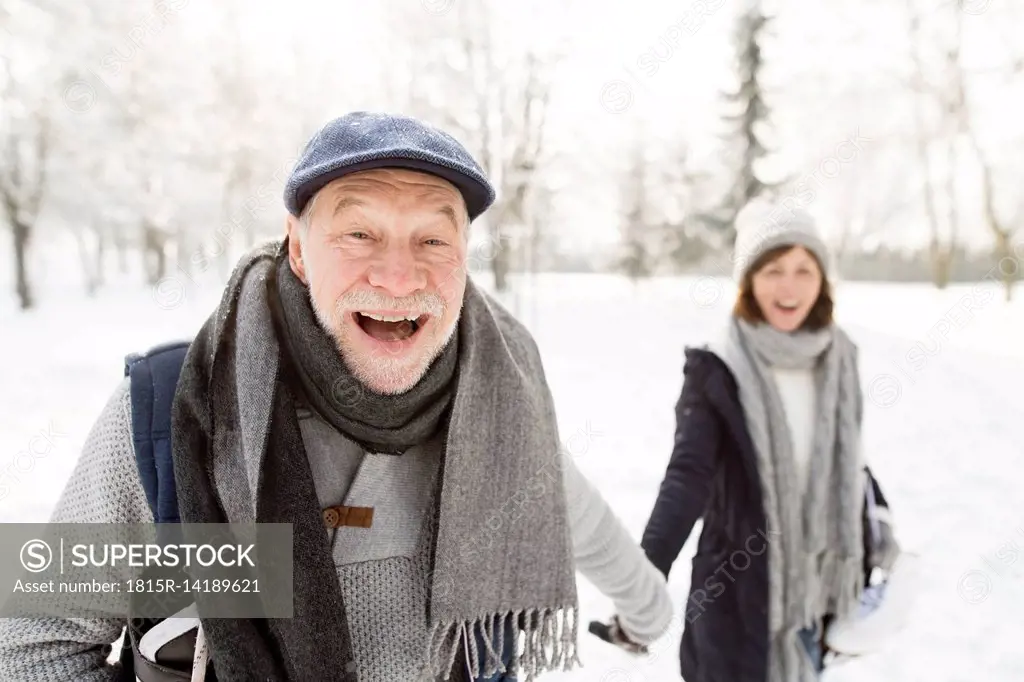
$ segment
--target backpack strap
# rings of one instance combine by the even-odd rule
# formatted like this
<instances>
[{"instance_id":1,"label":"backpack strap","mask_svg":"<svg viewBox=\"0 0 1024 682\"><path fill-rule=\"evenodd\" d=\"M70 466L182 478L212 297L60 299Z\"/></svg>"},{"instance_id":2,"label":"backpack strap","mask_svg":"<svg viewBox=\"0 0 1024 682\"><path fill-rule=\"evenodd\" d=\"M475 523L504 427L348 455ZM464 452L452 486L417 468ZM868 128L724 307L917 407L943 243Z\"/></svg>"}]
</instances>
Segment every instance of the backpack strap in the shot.
<instances>
[{"instance_id":1,"label":"backpack strap","mask_svg":"<svg viewBox=\"0 0 1024 682\"><path fill-rule=\"evenodd\" d=\"M130 354L125 358L124 377L129 377L132 437L138 473L156 524L175 524L180 523L173 466L171 439L172 405L177 383L190 341L181 340L162 344L141 353ZM121 655L122 672L119 681L175 682L189 680L190 674L149 662L139 656L139 641L144 633L164 619L130 618ZM158 540L167 538L158 525Z\"/></svg>"},{"instance_id":2,"label":"backpack strap","mask_svg":"<svg viewBox=\"0 0 1024 682\"><path fill-rule=\"evenodd\" d=\"M180 523L171 450L171 428L173 399L177 383L190 341L176 341L157 346L143 353L127 355L125 362L125 376L130 378L130 395L133 444L140 478L156 523Z\"/></svg>"}]
</instances>

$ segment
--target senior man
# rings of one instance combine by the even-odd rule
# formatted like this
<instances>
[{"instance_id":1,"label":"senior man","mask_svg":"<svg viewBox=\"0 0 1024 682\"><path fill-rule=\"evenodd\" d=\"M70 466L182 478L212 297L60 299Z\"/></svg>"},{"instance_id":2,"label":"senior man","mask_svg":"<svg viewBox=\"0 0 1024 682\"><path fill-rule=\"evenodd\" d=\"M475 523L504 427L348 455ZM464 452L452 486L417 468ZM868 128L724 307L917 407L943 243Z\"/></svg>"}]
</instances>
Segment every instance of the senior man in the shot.
<instances>
[{"instance_id":1,"label":"senior man","mask_svg":"<svg viewBox=\"0 0 1024 682\"><path fill-rule=\"evenodd\" d=\"M185 523L292 523L294 548L294 619L202 619L194 633L197 680L210 668L218 680L296 680L380 682L420 679L513 680L575 665L579 616L575 577L577 569L614 602L616 643L639 651L666 631L673 612L664 581L560 446L552 400L536 344L526 329L466 276L470 224L492 204L496 194L477 163L456 139L413 118L357 111L330 122L310 140L286 184L287 237L244 256L233 272L221 302L186 349L174 384L170 447L163 456L173 459L175 508ZM156 520L137 461L139 400L130 376L116 389L92 430L51 520L63 522L150 523ZM158 681L161 668L139 654L139 632L130 629L122 664L108 667L109 645L121 635L125 619L0 620L0 677L28 682L113 680L125 674Z\"/></svg>"}]
</instances>

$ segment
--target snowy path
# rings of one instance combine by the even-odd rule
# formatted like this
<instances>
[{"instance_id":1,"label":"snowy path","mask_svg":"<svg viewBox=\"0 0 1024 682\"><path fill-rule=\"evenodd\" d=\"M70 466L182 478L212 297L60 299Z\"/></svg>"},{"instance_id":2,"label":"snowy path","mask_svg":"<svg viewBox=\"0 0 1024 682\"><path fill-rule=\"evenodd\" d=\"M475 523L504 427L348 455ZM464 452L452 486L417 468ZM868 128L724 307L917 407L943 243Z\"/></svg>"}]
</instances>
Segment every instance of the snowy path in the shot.
<instances>
[{"instance_id":1,"label":"snowy path","mask_svg":"<svg viewBox=\"0 0 1024 682\"><path fill-rule=\"evenodd\" d=\"M873 399L866 404L866 453L892 502L901 541L924 556L921 605L913 625L886 653L830 671L827 681L1002 682L1024 679L1024 521L1024 446L1020 437L1024 416L1024 307L993 302L922 364L908 365L907 352L922 342L956 296L909 288L851 285L839 297L840 316L861 348L861 372ZM563 439L572 443L580 468L599 486L630 531L638 538L654 500L673 439L675 401L680 388L683 344L699 343L713 333L726 313L728 296L691 280L645 282L636 291L617 279L565 277L542 280L543 296L525 317L537 335L556 402ZM0 379L5 390L0 397L0 521L44 521L70 472L89 427L120 376L123 353L193 332L219 294L211 287L174 310L161 310L147 293L115 295L94 303L73 295L28 316L13 316L7 307L0 309ZM676 679L679 623L645 660L628 657L583 633L580 671L544 679L635 682ZM687 589L695 532L674 567L669 584L680 614ZM609 616L608 602L585 581L580 583L584 620Z\"/></svg>"}]
</instances>

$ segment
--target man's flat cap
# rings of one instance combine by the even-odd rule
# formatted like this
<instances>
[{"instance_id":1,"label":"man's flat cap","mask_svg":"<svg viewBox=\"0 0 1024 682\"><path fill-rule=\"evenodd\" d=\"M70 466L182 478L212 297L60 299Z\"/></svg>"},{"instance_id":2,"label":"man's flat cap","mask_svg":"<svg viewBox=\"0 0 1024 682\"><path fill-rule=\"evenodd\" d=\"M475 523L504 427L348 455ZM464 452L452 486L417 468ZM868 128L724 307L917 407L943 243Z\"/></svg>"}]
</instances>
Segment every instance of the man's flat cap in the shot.
<instances>
[{"instance_id":1,"label":"man's flat cap","mask_svg":"<svg viewBox=\"0 0 1024 682\"><path fill-rule=\"evenodd\" d=\"M460 142L450 135L414 118L381 113L354 112L330 121L309 140L286 183L284 197L287 210L297 218L313 195L331 181L354 172L378 168L402 168L429 173L451 182L462 193L471 221L484 212L495 200L495 191L488 181L481 167Z\"/></svg>"}]
</instances>

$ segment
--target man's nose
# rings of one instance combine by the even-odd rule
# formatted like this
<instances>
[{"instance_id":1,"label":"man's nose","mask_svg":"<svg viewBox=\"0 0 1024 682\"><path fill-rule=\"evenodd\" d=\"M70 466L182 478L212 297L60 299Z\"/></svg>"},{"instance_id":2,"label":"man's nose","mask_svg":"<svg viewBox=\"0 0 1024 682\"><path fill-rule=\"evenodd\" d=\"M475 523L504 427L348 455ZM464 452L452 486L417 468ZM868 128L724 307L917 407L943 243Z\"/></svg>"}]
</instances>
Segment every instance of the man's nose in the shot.
<instances>
[{"instance_id":1,"label":"man's nose","mask_svg":"<svg viewBox=\"0 0 1024 682\"><path fill-rule=\"evenodd\" d=\"M427 281L427 274L423 265L417 260L409 247L390 247L381 253L370 268L368 278L371 286L383 289L396 298L410 295L425 288Z\"/></svg>"}]
</instances>

